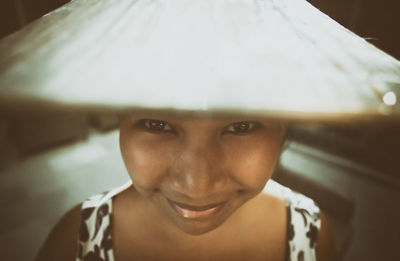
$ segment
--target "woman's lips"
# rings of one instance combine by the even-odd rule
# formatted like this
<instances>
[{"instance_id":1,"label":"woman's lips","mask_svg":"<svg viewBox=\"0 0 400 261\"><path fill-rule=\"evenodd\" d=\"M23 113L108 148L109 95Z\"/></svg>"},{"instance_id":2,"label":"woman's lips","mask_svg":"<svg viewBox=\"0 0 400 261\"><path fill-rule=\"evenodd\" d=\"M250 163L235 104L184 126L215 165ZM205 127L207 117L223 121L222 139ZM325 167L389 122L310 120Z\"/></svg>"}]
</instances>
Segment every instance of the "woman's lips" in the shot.
<instances>
[{"instance_id":1,"label":"woman's lips","mask_svg":"<svg viewBox=\"0 0 400 261\"><path fill-rule=\"evenodd\" d=\"M217 213L224 206L226 202L217 203L204 206L193 206L168 200L172 207L183 217L189 219L201 219L209 217Z\"/></svg>"}]
</instances>

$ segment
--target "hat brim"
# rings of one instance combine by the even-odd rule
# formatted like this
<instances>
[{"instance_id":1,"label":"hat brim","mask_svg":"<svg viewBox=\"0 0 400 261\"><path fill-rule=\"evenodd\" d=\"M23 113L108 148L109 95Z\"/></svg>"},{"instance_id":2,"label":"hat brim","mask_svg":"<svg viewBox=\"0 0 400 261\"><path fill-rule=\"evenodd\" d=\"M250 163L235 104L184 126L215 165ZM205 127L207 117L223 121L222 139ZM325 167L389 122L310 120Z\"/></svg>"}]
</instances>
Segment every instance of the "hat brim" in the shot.
<instances>
[{"instance_id":1,"label":"hat brim","mask_svg":"<svg viewBox=\"0 0 400 261\"><path fill-rule=\"evenodd\" d=\"M118 112L153 111L178 114L193 111L205 115L249 115L288 120L338 122L400 119L400 108L397 99L400 92L400 63L361 38L347 30L304 0L228 1L196 0L160 1L132 0L110 1L85 0L73 1L44 17L0 42L0 107L10 110L17 109L74 110Z\"/></svg>"}]
</instances>

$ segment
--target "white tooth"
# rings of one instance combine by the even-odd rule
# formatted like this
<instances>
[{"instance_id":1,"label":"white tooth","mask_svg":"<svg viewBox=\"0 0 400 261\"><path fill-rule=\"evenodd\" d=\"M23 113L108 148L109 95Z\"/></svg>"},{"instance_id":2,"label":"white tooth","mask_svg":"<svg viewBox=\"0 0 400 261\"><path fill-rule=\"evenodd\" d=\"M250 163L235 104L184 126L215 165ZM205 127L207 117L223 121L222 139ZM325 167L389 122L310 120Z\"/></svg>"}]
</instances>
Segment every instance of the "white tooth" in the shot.
<instances>
[{"instance_id":1,"label":"white tooth","mask_svg":"<svg viewBox=\"0 0 400 261\"><path fill-rule=\"evenodd\" d=\"M188 214L189 211L185 209L183 209L183 214L185 215L182 215L186 218L190 217L189 216L189 212Z\"/></svg>"}]
</instances>

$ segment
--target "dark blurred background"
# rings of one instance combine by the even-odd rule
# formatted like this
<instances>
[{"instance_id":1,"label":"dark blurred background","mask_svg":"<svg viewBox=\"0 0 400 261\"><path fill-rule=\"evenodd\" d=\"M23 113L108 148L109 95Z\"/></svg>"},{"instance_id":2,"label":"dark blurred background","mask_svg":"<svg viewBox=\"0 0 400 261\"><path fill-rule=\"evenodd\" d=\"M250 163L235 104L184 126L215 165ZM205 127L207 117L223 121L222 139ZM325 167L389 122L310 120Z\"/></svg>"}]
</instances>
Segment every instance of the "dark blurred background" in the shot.
<instances>
[{"instance_id":1,"label":"dark blurred background","mask_svg":"<svg viewBox=\"0 0 400 261\"><path fill-rule=\"evenodd\" d=\"M70 1L64 0L0 0L0 39L8 35L34 20L55 9Z\"/></svg>"},{"instance_id":2,"label":"dark blurred background","mask_svg":"<svg viewBox=\"0 0 400 261\"><path fill-rule=\"evenodd\" d=\"M28 114L0 115L0 200L2 208L0 215L0 248L2 259L23 261L32 259L50 229L65 211L88 196L113 187L128 179L119 154L118 143L118 118L112 115L94 115L78 113L68 113L62 114L49 112L45 114ZM281 159L281 167L275 177L278 181L314 198L329 216L334 227L336 247L343 261L400 260L400 252L396 249L400 239L400 212L398 208L400 196L400 123L393 122L382 125L378 123L360 126L337 126L315 125L295 126L291 131L291 144ZM400 60L400 0L309 0L312 4L346 27L393 56ZM34 20L68 2L64 0L0 0L0 39L5 37Z\"/></svg>"}]
</instances>

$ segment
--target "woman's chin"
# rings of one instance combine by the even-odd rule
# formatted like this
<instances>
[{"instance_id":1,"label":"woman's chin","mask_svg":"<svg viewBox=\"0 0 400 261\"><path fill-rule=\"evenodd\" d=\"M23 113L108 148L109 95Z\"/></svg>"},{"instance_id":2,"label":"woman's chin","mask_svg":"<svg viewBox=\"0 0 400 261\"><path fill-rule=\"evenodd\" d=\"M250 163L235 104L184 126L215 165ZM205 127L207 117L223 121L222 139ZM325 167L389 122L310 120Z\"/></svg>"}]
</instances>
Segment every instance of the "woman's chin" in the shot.
<instances>
[{"instance_id":1,"label":"woman's chin","mask_svg":"<svg viewBox=\"0 0 400 261\"><path fill-rule=\"evenodd\" d=\"M219 227L223 222L214 223L212 224L205 222L187 222L183 223L179 222L175 223L176 227L180 230L186 234L192 235L195 236L199 236L210 232L213 231Z\"/></svg>"}]
</instances>

